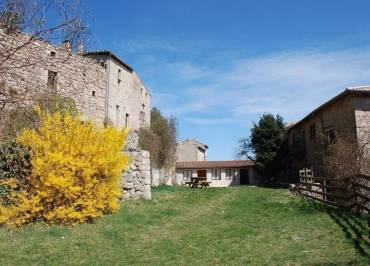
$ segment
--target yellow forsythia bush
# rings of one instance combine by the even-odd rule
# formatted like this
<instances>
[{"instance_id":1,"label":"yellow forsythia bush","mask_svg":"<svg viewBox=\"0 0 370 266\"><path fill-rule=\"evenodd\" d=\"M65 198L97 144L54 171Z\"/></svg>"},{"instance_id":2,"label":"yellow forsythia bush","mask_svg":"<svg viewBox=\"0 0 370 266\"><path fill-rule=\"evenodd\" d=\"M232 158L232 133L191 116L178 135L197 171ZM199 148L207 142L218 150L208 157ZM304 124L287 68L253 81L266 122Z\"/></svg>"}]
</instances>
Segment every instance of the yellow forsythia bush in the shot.
<instances>
[{"instance_id":1,"label":"yellow forsythia bush","mask_svg":"<svg viewBox=\"0 0 370 266\"><path fill-rule=\"evenodd\" d=\"M127 130L120 130L110 126L104 128L96 127L91 121L83 121L79 115L75 116L58 112L51 114L38 110L41 117L41 125L36 129L28 129L23 131L17 141L31 149L32 173L26 180L19 181L15 178L6 181L10 186L19 186L12 195L14 204L10 206L0 206L0 223L18 225L35 221L44 221L50 223L58 223L69 224L90 221L107 213L115 212L119 207L119 198L122 192L119 184L122 171L129 165L129 157L122 152L128 134Z\"/></svg>"}]
</instances>

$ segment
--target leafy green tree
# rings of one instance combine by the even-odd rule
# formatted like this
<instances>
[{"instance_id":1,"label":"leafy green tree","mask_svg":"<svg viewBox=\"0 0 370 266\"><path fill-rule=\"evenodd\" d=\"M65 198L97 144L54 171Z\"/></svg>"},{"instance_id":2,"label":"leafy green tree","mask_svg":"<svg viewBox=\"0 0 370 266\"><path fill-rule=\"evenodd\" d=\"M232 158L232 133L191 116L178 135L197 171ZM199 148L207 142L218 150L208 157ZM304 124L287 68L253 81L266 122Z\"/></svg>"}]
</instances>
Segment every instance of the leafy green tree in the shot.
<instances>
[{"instance_id":1,"label":"leafy green tree","mask_svg":"<svg viewBox=\"0 0 370 266\"><path fill-rule=\"evenodd\" d=\"M251 130L251 134L249 138L244 138L239 141L240 146L238 152L238 157L246 157L255 161L255 167L259 174L264 178L270 178L275 176L281 168L282 162L281 154L284 141L285 130L285 126L282 116L270 114L262 114L258 123L254 122Z\"/></svg>"},{"instance_id":2,"label":"leafy green tree","mask_svg":"<svg viewBox=\"0 0 370 266\"><path fill-rule=\"evenodd\" d=\"M161 168L170 168L174 166L176 161L176 149L177 127L177 121L175 117L167 118L163 116L161 112L158 108L154 107L151 112L151 123L150 128L146 128L140 129L139 134L139 145L142 149L150 151L151 155L151 162L154 167Z\"/></svg>"}]
</instances>

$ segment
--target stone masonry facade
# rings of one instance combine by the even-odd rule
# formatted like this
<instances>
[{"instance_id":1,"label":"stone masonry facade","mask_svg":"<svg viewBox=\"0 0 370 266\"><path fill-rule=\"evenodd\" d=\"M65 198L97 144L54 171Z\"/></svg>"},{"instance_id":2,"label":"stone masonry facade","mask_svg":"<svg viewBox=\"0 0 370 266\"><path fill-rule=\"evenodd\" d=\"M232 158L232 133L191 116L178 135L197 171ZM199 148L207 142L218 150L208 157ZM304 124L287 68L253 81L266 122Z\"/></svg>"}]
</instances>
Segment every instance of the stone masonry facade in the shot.
<instances>
[{"instance_id":1,"label":"stone masonry facade","mask_svg":"<svg viewBox=\"0 0 370 266\"><path fill-rule=\"evenodd\" d=\"M135 72L131 69L122 74L122 87L109 84L113 80L117 81L117 77L113 78L107 71L107 66L94 57L84 56L83 53L75 54L70 51L67 46L57 46L42 40L35 40L15 53L7 63L9 67L0 81L2 85L29 96L37 94L43 91L51 90L63 96L72 98L75 102L77 107L84 117L94 120L97 124L102 124L108 115L112 123L119 127L127 127L133 129L124 151L130 155L132 161L128 170L124 173L122 182L124 193L123 199L134 199L142 197L146 199L151 199L150 158L149 152L138 149L138 137L135 131L142 126L149 126L150 120L150 95ZM0 51L8 50L21 45L29 40L30 36L22 33L16 33L9 35L0 29ZM112 113L117 110L117 105L122 109L122 113ZM131 123L127 123L127 113L131 119ZM142 121L136 121L140 115ZM109 98L108 89L112 98ZM117 72L119 67L115 66ZM117 116L122 114L122 118Z\"/></svg>"},{"instance_id":2,"label":"stone masonry facade","mask_svg":"<svg viewBox=\"0 0 370 266\"><path fill-rule=\"evenodd\" d=\"M288 129L288 138L290 155L290 176L297 177L299 169L308 168L312 168L317 176L326 176L325 157L325 150L328 144L338 139L349 139L356 140L360 146L369 142L370 124L370 87L364 86L359 87L351 87L316 109L303 119Z\"/></svg>"},{"instance_id":3,"label":"stone masonry facade","mask_svg":"<svg viewBox=\"0 0 370 266\"><path fill-rule=\"evenodd\" d=\"M9 61L7 61L8 69L2 78L1 82L7 87L11 88L19 93L26 92L28 96L35 94L43 90L49 89L64 96L73 98L78 108L84 116L92 119L101 124L104 120L104 115L106 87L105 69L95 61L89 58L85 58L81 55L73 54L66 49L51 44L41 40L35 40L15 53ZM27 42L30 38L27 34L17 33L10 35L0 29L0 42L1 50L13 49ZM53 74L53 84L47 84Z\"/></svg>"},{"instance_id":4,"label":"stone masonry facade","mask_svg":"<svg viewBox=\"0 0 370 266\"><path fill-rule=\"evenodd\" d=\"M137 132L131 132L128 138L127 143L125 148L125 152L131 156L131 163L128 171L123 174L122 182L123 192L123 200L131 199L135 199L142 198L150 200L151 198L151 177L150 156L150 152L138 149L138 140L139 138Z\"/></svg>"}]
</instances>

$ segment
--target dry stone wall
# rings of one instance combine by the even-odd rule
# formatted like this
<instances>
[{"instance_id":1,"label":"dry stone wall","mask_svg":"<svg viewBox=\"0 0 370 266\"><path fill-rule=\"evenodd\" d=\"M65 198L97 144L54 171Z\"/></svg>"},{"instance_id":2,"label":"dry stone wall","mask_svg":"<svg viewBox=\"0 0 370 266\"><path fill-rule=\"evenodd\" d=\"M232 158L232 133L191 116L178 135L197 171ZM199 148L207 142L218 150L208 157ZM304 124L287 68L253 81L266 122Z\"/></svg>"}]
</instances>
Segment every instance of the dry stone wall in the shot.
<instances>
[{"instance_id":1,"label":"dry stone wall","mask_svg":"<svg viewBox=\"0 0 370 266\"><path fill-rule=\"evenodd\" d=\"M148 151L140 150L138 147L138 140L139 138L137 132L131 132L128 138L127 143L125 148L125 152L131 156L131 163L129 169L123 173L122 178L123 196L123 200L143 198L149 200L151 199L151 189L150 158L150 154Z\"/></svg>"}]
</instances>

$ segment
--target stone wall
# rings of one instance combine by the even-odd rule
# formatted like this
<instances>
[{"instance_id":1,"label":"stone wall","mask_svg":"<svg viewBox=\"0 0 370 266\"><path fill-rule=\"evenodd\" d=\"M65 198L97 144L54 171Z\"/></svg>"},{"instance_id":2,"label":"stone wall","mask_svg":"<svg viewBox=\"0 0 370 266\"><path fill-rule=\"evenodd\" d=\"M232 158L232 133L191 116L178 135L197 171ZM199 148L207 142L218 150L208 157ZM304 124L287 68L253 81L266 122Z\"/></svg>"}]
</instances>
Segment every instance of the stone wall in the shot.
<instances>
[{"instance_id":1,"label":"stone wall","mask_svg":"<svg viewBox=\"0 0 370 266\"><path fill-rule=\"evenodd\" d=\"M48 78L50 71L56 73L56 79L55 88L49 90L64 96L73 98L78 108L84 116L95 120L99 123L104 122L105 110L106 76L104 68L94 60L73 53L66 47L59 47L42 40L36 39L29 43L30 38L27 34L21 33L14 33L10 35L0 29L0 52L8 51L24 45L24 48L18 50L11 58L1 65L1 82L7 87L23 95L27 98L31 98L32 96L48 89Z\"/></svg>"},{"instance_id":2,"label":"stone wall","mask_svg":"<svg viewBox=\"0 0 370 266\"><path fill-rule=\"evenodd\" d=\"M134 131L129 134L126 146L124 151L131 156L131 163L129 168L122 176L123 196L123 200L143 198L149 200L151 199L151 186L150 163L150 154L148 151L140 150L138 147L138 134Z\"/></svg>"}]
</instances>

